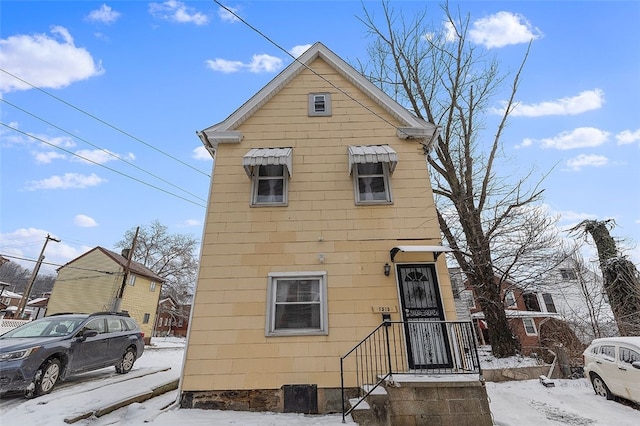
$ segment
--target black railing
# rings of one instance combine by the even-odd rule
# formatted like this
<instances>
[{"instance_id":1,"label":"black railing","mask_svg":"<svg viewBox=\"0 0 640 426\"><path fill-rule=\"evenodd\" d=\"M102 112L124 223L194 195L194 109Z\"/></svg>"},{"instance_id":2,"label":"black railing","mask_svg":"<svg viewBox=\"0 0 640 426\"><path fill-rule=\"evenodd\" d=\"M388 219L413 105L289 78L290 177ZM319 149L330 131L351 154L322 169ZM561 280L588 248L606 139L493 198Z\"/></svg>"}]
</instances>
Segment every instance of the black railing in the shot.
<instances>
[{"instance_id":1,"label":"black railing","mask_svg":"<svg viewBox=\"0 0 640 426\"><path fill-rule=\"evenodd\" d=\"M340 359L343 421L359 404L386 380L393 381L393 375L416 375L481 374L480 365L477 348L477 341L472 322L431 321L385 321ZM346 408L347 401L346 388L355 389L356 394L350 408Z\"/></svg>"}]
</instances>

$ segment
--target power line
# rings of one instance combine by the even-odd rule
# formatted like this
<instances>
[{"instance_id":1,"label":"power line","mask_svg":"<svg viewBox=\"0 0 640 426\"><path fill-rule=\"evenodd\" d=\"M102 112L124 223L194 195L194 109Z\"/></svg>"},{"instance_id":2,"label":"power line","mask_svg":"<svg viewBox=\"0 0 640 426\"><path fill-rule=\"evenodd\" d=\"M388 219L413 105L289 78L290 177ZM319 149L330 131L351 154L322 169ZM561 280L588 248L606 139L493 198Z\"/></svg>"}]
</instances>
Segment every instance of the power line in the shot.
<instances>
[{"instance_id":1,"label":"power line","mask_svg":"<svg viewBox=\"0 0 640 426\"><path fill-rule=\"evenodd\" d=\"M106 271L88 268L77 267L64 264L55 263L43 261L41 263L46 265L60 267L65 266L66 268L79 270L93 272L110 275L121 275L121 272ZM37 260L4 254L0 254L2 257L31 262L37 262Z\"/></svg>"},{"instance_id":2,"label":"power line","mask_svg":"<svg viewBox=\"0 0 640 426\"><path fill-rule=\"evenodd\" d=\"M82 159L86 161L121 175L142 184L188 202L200 207L206 208L206 206L156 186L107 166L94 161L59 146L53 144L45 140L13 127L2 122L0 122L1 125L34 139L44 143L55 148Z\"/></svg>"},{"instance_id":3,"label":"power line","mask_svg":"<svg viewBox=\"0 0 640 426\"><path fill-rule=\"evenodd\" d=\"M4 99L0 99L1 101L43 122L48 125L53 127L71 136L72 137L82 141L91 146L145 173L155 178L200 200L206 203L206 200L152 173L126 160L111 152L92 143L87 140L76 135L32 113Z\"/></svg>"},{"instance_id":4,"label":"power line","mask_svg":"<svg viewBox=\"0 0 640 426\"><path fill-rule=\"evenodd\" d=\"M269 37L236 14L235 12L224 5L217 0L211 0L225 10L277 48L292 58L296 62L321 79L347 97L372 114L398 131L404 133L408 136L411 136L396 126L384 117L380 115L339 87L325 77L314 70L302 62L295 56L275 42Z\"/></svg>"},{"instance_id":5,"label":"power line","mask_svg":"<svg viewBox=\"0 0 640 426\"><path fill-rule=\"evenodd\" d=\"M10 76L49 96L66 105L82 113L107 126L123 134L148 147L182 164L197 172L202 174L210 178L210 175L175 157L161 150L137 137L123 130L76 106L48 92L41 88L36 86L21 78L1 68L0 71L1 71Z\"/></svg>"}]
</instances>

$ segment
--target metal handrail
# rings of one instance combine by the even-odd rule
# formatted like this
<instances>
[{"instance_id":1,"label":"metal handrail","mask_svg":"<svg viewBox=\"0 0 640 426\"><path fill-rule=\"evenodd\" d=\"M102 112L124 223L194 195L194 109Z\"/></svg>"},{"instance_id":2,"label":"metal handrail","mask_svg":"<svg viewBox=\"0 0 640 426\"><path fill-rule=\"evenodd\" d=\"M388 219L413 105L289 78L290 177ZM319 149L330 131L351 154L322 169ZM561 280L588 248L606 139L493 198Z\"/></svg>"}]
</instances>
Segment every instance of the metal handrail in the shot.
<instances>
[{"instance_id":1,"label":"metal handrail","mask_svg":"<svg viewBox=\"0 0 640 426\"><path fill-rule=\"evenodd\" d=\"M453 374L481 374L477 340L472 322L448 321L424 321L420 320L402 321L393 321L385 320L354 347L340 358L341 389L343 421L356 408L387 379L395 374L411 375L428 374L432 375ZM352 375L352 386L358 390L358 400L347 410L345 394L345 377L348 373ZM406 335L411 336L411 342L407 346Z\"/></svg>"}]
</instances>

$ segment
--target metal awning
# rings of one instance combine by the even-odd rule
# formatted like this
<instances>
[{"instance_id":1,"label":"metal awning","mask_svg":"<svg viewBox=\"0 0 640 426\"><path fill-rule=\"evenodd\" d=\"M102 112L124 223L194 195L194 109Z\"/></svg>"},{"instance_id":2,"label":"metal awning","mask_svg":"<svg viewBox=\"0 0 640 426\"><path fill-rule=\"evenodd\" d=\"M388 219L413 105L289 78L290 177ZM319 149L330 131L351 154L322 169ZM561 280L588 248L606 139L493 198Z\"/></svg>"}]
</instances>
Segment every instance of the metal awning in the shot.
<instances>
[{"instance_id":1,"label":"metal awning","mask_svg":"<svg viewBox=\"0 0 640 426\"><path fill-rule=\"evenodd\" d=\"M395 257L398 252L430 252L434 253L434 257L437 258L441 253L446 252L452 252L453 249L443 246L435 246L419 245L414 246L399 246L393 247L390 251L391 262L394 262Z\"/></svg>"},{"instance_id":2,"label":"metal awning","mask_svg":"<svg viewBox=\"0 0 640 426\"><path fill-rule=\"evenodd\" d=\"M350 175L354 164L376 163L383 162L388 163L390 172L392 173L396 166L398 159L397 152L387 145L365 145L361 146L348 146L349 162L349 173Z\"/></svg>"},{"instance_id":3,"label":"metal awning","mask_svg":"<svg viewBox=\"0 0 640 426\"><path fill-rule=\"evenodd\" d=\"M286 166L287 172L291 178L292 168L292 148L257 148L252 149L243 156L243 166L249 178L253 176L253 169L255 166L270 165L282 165Z\"/></svg>"}]
</instances>

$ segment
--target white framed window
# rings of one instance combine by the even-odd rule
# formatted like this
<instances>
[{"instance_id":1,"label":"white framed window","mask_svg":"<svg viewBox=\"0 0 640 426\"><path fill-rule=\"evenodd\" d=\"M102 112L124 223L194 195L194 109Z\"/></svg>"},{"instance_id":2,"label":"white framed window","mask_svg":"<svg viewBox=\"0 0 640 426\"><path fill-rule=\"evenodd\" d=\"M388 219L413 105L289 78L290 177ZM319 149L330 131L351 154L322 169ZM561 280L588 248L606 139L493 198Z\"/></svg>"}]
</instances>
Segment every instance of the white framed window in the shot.
<instances>
[{"instance_id":1,"label":"white framed window","mask_svg":"<svg viewBox=\"0 0 640 426\"><path fill-rule=\"evenodd\" d=\"M292 162L292 148L288 147L286 148L256 148L249 151L243 158L243 166L247 174L252 180L252 187L251 206L286 206L288 202L288 181L291 176Z\"/></svg>"},{"instance_id":2,"label":"white framed window","mask_svg":"<svg viewBox=\"0 0 640 426\"><path fill-rule=\"evenodd\" d=\"M577 279L577 275L574 269L560 269L560 274L562 279L565 280L575 280Z\"/></svg>"},{"instance_id":3,"label":"white framed window","mask_svg":"<svg viewBox=\"0 0 640 426\"><path fill-rule=\"evenodd\" d=\"M328 335L327 282L326 271L316 272L294 272L270 273L268 277L267 312L265 334L269 336L304 335Z\"/></svg>"},{"instance_id":4,"label":"white framed window","mask_svg":"<svg viewBox=\"0 0 640 426\"><path fill-rule=\"evenodd\" d=\"M152 292L155 292L156 287L156 283L157 282L151 281L149 290Z\"/></svg>"},{"instance_id":5,"label":"white framed window","mask_svg":"<svg viewBox=\"0 0 640 426\"><path fill-rule=\"evenodd\" d=\"M253 177L252 200L252 205L286 205L288 201L287 198L287 186L288 182L286 168L282 165L263 165L256 168L257 170Z\"/></svg>"},{"instance_id":6,"label":"white framed window","mask_svg":"<svg viewBox=\"0 0 640 426\"><path fill-rule=\"evenodd\" d=\"M130 275L129 276L127 281L129 286L135 286L136 278L136 276L132 274Z\"/></svg>"},{"instance_id":7,"label":"white framed window","mask_svg":"<svg viewBox=\"0 0 640 426\"><path fill-rule=\"evenodd\" d=\"M523 322L525 331L527 335L536 335L538 334L534 320L531 318L523 318L522 320Z\"/></svg>"},{"instance_id":8,"label":"white framed window","mask_svg":"<svg viewBox=\"0 0 640 426\"><path fill-rule=\"evenodd\" d=\"M310 93L308 97L308 101L309 105L308 110L308 116L332 116L331 107L331 97L329 93Z\"/></svg>"},{"instance_id":9,"label":"white framed window","mask_svg":"<svg viewBox=\"0 0 640 426\"><path fill-rule=\"evenodd\" d=\"M552 295L549 293L543 293L542 296L545 305L546 311L547 312L553 313L557 313L557 310L554 303Z\"/></svg>"},{"instance_id":10,"label":"white framed window","mask_svg":"<svg viewBox=\"0 0 640 426\"><path fill-rule=\"evenodd\" d=\"M356 205L369 204L392 204L392 195L390 185L390 175L394 170L397 163L397 154L392 148L387 145L366 145L362 146L348 146L349 164L349 171L353 176L355 200Z\"/></svg>"},{"instance_id":11,"label":"white framed window","mask_svg":"<svg viewBox=\"0 0 640 426\"><path fill-rule=\"evenodd\" d=\"M516 306L516 300L514 292L511 290L509 290L505 292L505 304L507 307L511 307Z\"/></svg>"}]
</instances>

